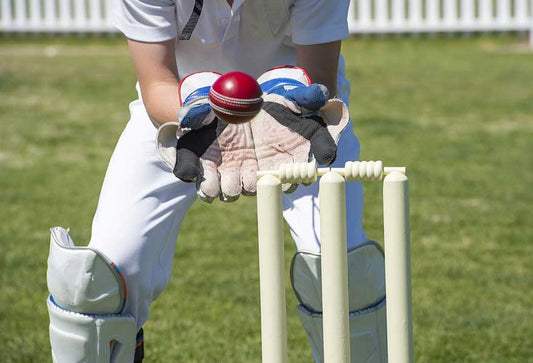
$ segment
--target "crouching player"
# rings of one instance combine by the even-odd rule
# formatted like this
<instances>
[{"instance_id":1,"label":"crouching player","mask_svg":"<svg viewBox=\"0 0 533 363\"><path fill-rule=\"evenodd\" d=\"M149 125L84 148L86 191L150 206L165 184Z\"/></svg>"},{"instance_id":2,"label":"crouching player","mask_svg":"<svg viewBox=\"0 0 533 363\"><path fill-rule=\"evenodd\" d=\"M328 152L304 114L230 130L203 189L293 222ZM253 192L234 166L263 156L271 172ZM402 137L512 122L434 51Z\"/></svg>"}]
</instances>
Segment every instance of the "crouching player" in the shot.
<instances>
[{"instance_id":1,"label":"crouching player","mask_svg":"<svg viewBox=\"0 0 533 363\"><path fill-rule=\"evenodd\" d=\"M283 163L309 161L312 157L320 164L344 165L346 161L359 159L359 147L346 107L350 87L345 77L343 59L339 56L341 40L347 36L347 0L220 0L205 2L198 0L122 0L116 2L114 14L116 25L126 36L138 79L138 99L130 104L130 120L120 138L110 161L93 222L91 239L87 247L75 247L65 228L53 228L48 270L50 331L53 359L57 362L139 362L143 359L142 327L148 318L150 306L168 284L176 242L184 216L197 196L208 203L217 198L230 203L243 195L255 195L257 170L271 169ZM361 225L362 211L362 189L360 183L349 183L346 190L352 362L382 361L386 359L385 307L383 255L378 245L367 240ZM284 185L284 217L288 223L298 251L292 262L291 276L295 293L300 303L296 311L310 339L315 362L323 361L322 343L318 185ZM264 93L264 109L249 123L238 125L227 124L214 116L207 101L209 88L220 74L236 70L257 76Z\"/></svg>"}]
</instances>

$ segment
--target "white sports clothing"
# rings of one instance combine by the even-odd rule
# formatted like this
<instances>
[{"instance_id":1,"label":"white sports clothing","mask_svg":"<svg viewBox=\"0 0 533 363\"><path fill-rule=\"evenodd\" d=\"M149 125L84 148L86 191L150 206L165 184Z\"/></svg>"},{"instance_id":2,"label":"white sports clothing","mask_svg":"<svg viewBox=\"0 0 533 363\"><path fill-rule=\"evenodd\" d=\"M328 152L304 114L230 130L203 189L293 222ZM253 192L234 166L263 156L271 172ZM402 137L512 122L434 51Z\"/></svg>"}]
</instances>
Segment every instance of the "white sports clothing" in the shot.
<instances>
[{"instance_id":1,"label":"white sports clothing","mask_svg":"<svg viewBox=\"0 0 533 363\"><path fill-rule=\"evenodd\" d=\"M141 99L130 103L131 118L121 136L109 163L93 223L91 240L88 246L103 253L118 266L126 281L128 292L125 312L136 317L139 329L148 317L150 304L158 297L169 281L176 242L181 225L188 209L196 199L196 184L182 182L173 175L172 170L162 159L157 151L156 140L157 130L149 119ZM320 252L320 232L318 196L318 182L306 187L301 185L292 193L283 195L284 217L289 225L291 234L299 251ZM367 240L361 225L362 213L362 188L360 183L348 183L346 188L347 198L347 214L350 219L347 224L349 240L347 245L351 248ZM332 166L344 166L344 162L359 159L359 143L353 133L351 122L339 140L336 162Z\"/></svg>"},{"instance_id":2,"label":"white sports clothing","mask_svg":"<svg viewBox=\"0 0 533 363\"><path fill-rule=\"evenodd\" d=\"M115 0L114 23L130 39L147 42L157 42L176 38L176 56L180 79L193 72L212 71L223 73L236 70L246 72L256 78L266 70L282 64L294 65L296 60L294 45L318 44L342 39L348 36L346 16L349 0L235 0L231 8L225 0L205 1L198 23L189 40L178 39L192 12L195 0ZM134 316L137 331L148 318L151 304L168 285L176 242L185 214L196 198L196 185L178 180L157 153L155 128L149 118L139 93L139 99L130 103L130 119L117 144L110 161L101 192L93 223L89 248L99 252L118 266L124 278L128 294L122 314ZM313 253L320 253L320 236L318 196L318 183L308 187L300 186L294 193L283 195L284 215L298 250ZM347 183L348 247L353 248L367 240L361 225L362 213L362 188L360 183ZM352 131L351 121L340 137L335 166L343 166L346 161L357 160L359 156L359 143ZM344 62L340 58L337 82L337 94L347 105L350 87L344 75Z\"/></svg>"},{"instance_id":3,"label":"white sports clothing","mask_svg":"<svg viewBox=\"0 0 533 363\"><path fill-rule=\"evenodd\" d=\"M114 17L114 24L125 36L131 39L146 42L158 42L176 38L176 55L180 78L197 71L217 71L221 73L238 70L249 74L256 78L266 70L282 64L294 65L296 60L294 44L303 45L325 43L339 40L349 37L347 21L348 0L234 0L233 7L229 6L226 0L205 0L198 22L189 41L178 39L193 10L195 0L115 0Z\"/></svg>"},{"instance_id":4,"label":"white sports clothing","mask_svg":"<svg viewBox=\"0 0 533 363\"><path fill-rule=\"evenodd\" d=\"M85 362L90 363L132 363L136 340L136 322L133 316L122 313L127 293L123 279L116 265L99 252L87 247L76 247L65 229L58 227L51 229L51 242L47 276L48 286L51 293L47 302L50 319L50 336L53 362L58 363Z\"/></svg>"},{"instance_id":5,"label":"white sports clothing","mask_svg":"<svg viewBox=\"0 0 533 363\"><path fill-rule=\"evenodd\" d=\"M348 278L349 294L351 363L383 362L387 360L385 293L385 275L383 251L377 243L370 241L348 251ZM291 279L294 291L300 304L297 308L297 314L305 329L311 342L312 352L315 362L324 362L323 351L321 261L321 255L304 252L300 252L294 255L291 265Z\"/></svg>"}]
</instances>

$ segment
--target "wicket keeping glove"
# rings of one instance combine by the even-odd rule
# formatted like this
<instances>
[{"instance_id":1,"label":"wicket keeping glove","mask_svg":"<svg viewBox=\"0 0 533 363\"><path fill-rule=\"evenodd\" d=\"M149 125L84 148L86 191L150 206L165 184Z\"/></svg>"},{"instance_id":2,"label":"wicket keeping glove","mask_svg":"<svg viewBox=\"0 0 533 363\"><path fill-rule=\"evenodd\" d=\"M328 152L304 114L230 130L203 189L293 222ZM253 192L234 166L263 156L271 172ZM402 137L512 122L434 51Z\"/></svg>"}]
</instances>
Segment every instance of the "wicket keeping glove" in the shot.
<instances>
[{"instance_id":1,"label":"wicket keeping glove","mask_svg":"<svg viewBox=\"0 0 533 363\"><path fill-rule=\"evenodd\" d=\"M198 197L209 203L217 197L224 201L229 202L236 200L242 194L255 194L257 165L250 124L235 125L226 123L215 116L208 102L209 89L220 75L214 72L200 72L189 75L181 81L179 86L180 106L177 123L165 123L159 128L157 138L158 151L164 161L173 171L176 177L185 182L196 182Z\"/></svg>"},{"instance_id":2,"label":"wicket keeping glove","mask_svg":"<svg viewBox=\"0 0 533 363\"><path fill-rule=\"evenodd\" d=\"M318 84L312 84L308 75L303 69L296 67L285 66L272 69L264 73L257 79L262 89L264 101L262 110L251 122L256 154L260 170L268 170L277 169L281 164L299 162L307 162L315 159L318 164L329 165L335 160L338 142L340 135L349 122L349 114L346 105L339 99L328 99L328 91L325 86ZM293 191L297 185L283 185L284 192Z\"/></svg>"}]
</instances>

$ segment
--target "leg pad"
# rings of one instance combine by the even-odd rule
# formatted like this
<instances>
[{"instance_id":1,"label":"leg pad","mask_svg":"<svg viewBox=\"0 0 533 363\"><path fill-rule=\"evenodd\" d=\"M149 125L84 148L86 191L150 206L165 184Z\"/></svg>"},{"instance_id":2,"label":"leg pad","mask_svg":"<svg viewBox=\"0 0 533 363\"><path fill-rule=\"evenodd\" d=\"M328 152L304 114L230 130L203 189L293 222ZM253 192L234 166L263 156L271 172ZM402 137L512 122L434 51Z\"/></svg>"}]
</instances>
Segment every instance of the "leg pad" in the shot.
<instances>
[{"instance_id":1,"label":"leg pad","mask_svg":"<svg viewBox=\"0 0 533 363\"><path fill-rule=\"evenodd\" d=\"M71 363L75 362L94 363L132 363L135 349L136 323L133 317L125 315L92 315L82 314L63 309L54 303L53 299L50 295L47 302L50 319L50 336L53 360L56 363Z\"/></svg>"},{"instance_id":2,"label":"leg pad","mask_svg":"<svg viewBox=\"0 0 533 363\"><path fill-rule=\"evenodd\" d=\"M350 313L351 359L351 363L386 362L387 358L386 354L387 350L386 343L386 316L385 299L381 303L374 307L355 312ZM311 343L312 352L315 362L324 362L323 351L323 333L322 326L323 322L321 313L311 312L302 305L297 306L297 314L306 331Z\"/></svg>"},{"instance_id":3,"label":"leg pad","mask_svg":"<svg viewBox=\"0 0 533 363\"><path fill-rule=\"evenodd\" d=\"M382 247L375 242L369 241L348 251L348 283L350 318L351 356L351 362L386 362L387 358L386 315L384 261ZM309 337L315 362L323 362L323 330L322 307L321 255L305 252L298 252L293 258L291 266L291 281L298 301L297 314Z\"/></svg>"}]
</instances>

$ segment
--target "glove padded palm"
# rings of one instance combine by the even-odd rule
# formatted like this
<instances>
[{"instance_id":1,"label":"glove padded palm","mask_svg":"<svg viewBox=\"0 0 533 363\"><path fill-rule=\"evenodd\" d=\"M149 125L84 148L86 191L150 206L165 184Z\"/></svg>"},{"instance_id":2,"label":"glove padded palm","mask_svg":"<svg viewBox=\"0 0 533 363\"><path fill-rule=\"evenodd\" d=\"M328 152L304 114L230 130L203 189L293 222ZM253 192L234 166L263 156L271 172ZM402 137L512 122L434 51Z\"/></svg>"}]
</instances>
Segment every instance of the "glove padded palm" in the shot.
<instances>
[{"instance_id":1,"label":"glove padded palm","mask_svg":"<svg viewBox=\"0 0 533 363\"><path fill-rule=\"evenodd\" d=\"M315 159L319 164L328 165L335 160L338 141L342 132L347 126L349 119L348 109L340 99L328 99L328 92L324 85L311 84L305 71L296 67L284 67L271 70L262 75L258 80L265 94L263 109L252 121L252 130L259 170L270 170L279 168L280 164L306 162ZM283 185L284 192L294 190L295 185Z\"/></svg>"},{"instance_id":2,"label":"glove padded palm","mask_svg":"<svg viewBox=\"0 0 533 363\"><path fill-rule=\"evenodd\" d=\"M246 124L237 125L229 124L215 117L208 103L207 97L210 85L220 76L213 72L200 72L184 78L180 84L180 102L181 108L178 117L178 122L164 124L159 128L157 136L157 145L159 154L165 163L180 180L187 182L196 182L198 196L206 202L210 202L217 197L228 202L236 200L242 194L255 194L257 163L250 125Z\"/></svg>"}]
</instances>

